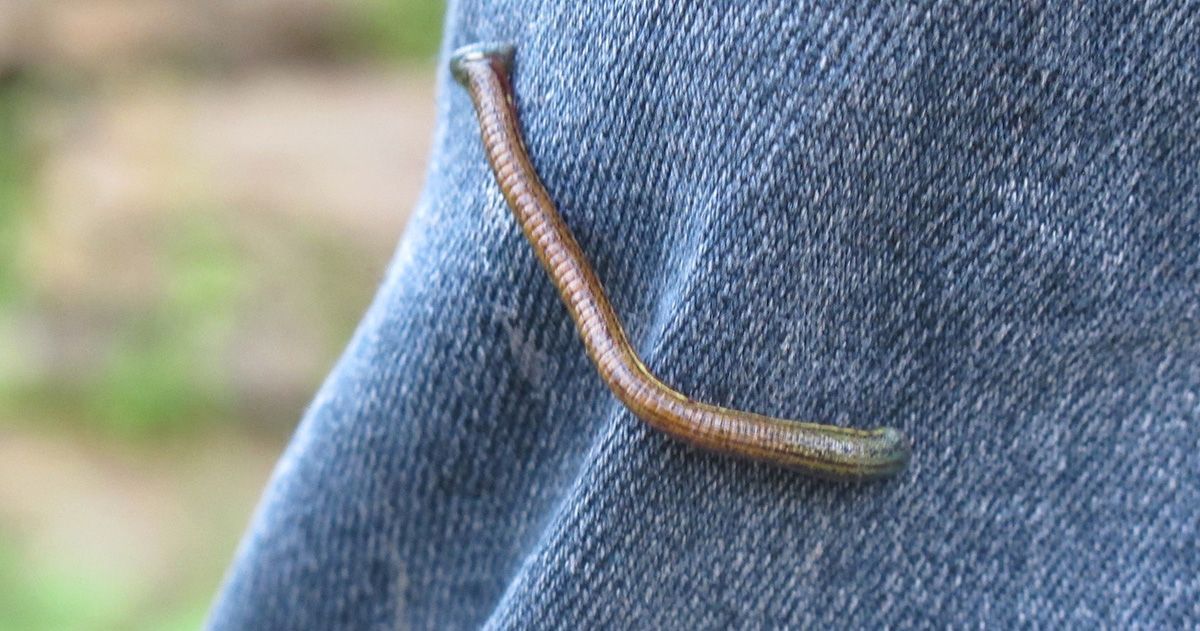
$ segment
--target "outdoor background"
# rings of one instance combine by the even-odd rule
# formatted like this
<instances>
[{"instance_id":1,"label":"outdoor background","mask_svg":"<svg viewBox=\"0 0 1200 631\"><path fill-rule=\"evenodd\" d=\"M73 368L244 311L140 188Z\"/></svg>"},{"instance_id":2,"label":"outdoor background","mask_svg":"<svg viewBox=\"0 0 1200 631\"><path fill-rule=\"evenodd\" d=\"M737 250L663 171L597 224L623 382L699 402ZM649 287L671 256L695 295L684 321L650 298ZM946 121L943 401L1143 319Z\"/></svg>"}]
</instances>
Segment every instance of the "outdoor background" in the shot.
<instances>
[{"instance_id":1,"label":"outdoor background","mask_svg":"<svg viewBox=\"0 0 1200 631\"><path fill-rule=\"evenodd\" d=\"M434 64L444 3L427 0L0 0L0 629L179 629L199 627L272 467L308 400L340 352L375 290L419 191L434 120Z\"/></svg>"}]
</instances>

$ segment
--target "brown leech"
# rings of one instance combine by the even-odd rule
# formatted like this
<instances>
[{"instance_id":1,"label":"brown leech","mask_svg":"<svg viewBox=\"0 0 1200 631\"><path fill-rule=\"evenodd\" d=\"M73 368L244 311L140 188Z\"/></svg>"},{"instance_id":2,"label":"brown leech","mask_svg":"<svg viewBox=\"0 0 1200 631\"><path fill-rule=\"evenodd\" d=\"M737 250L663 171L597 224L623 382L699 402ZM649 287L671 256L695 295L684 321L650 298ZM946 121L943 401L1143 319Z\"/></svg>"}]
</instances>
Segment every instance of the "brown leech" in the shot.
<instances>
[{"instance_id":1,"label":"brown leech","mask_svg":"<svg viewBox=\"0 0 1200 631\"><path fill-rule=\"evenodd\" d=\"M458 49L451 59L452 74L470 93L480 125L483 147L499 187L537 256L558 291L576 325L587 352L606 384L634 414L666 433L703 448L793 468L820 477L843 480L862 480L886 477L903 469L909 458L909 445L901 432L891 428L861 430L774 418L693 401L659 381L646 367L628 341L621 324L597 276L543 186L527 154L519 128L515 102L509 77L515 48L505 44L479 44Z\"/></svg>"}]
</instances>

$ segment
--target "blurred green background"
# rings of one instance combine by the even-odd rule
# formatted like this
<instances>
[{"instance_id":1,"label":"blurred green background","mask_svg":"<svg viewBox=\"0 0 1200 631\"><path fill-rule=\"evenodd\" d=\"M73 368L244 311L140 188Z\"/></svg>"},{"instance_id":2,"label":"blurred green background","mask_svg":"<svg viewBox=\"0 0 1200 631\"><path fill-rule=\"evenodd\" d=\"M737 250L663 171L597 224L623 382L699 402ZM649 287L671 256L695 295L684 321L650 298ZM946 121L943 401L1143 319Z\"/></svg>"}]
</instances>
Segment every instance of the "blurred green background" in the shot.
<instances>
[{"instance_id":1,"label":"blurred green background","mask_svg":"<svg viewBox=\"0 0 1200 631\"><path fill-rule=\"evenodd\" d=\"M412 0L0 0L0 629L180 629L199 627L274 463L309 399L341 350L374 292L419 191L434 120L434 64L444 4Z\"/></svg>"}]
</instances>

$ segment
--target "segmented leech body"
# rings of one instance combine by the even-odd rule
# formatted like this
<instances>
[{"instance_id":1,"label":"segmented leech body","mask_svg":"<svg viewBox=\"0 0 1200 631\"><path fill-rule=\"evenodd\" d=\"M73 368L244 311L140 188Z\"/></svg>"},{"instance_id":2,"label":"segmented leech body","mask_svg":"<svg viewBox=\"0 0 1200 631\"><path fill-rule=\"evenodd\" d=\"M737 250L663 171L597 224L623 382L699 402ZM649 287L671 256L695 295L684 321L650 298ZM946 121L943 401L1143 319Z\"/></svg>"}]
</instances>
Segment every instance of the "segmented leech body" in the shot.
<instances>
[{"instance_id":1,"label":"segmented leech body","mask_svg":"<svg viewBox=\"0 0 1200 631\"><path fill-rule=\"evenodd\" d=\"M453 75L471 94L481 129L482 144L496 180L508 204L576 324L588 354L606 384L633 413L657 429L702 448L781 465L824 478L858 480L886 477L903 469L909 458L908 442L899 431L889 428L862 430L775 418L694 401L665 385L649 371L632 348L600 282L540 180L526 152L518 124L516 108L509 77L514 51L510 45L482 44L459 49L451 59Z\"/></svg>"}]
</instances>

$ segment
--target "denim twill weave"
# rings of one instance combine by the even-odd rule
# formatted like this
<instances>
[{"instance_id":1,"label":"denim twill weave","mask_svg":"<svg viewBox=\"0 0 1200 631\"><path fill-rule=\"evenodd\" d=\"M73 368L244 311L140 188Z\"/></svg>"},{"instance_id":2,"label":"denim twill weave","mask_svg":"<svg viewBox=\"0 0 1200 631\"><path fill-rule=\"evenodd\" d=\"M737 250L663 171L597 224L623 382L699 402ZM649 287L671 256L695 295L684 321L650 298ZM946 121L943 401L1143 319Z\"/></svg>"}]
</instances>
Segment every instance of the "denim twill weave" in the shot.
<instances>
[{"instance_id":1,"label":"denim twill weave","mask_svg":"<svg viewBox=\"0 0 1200 631\"><path fill-rule=\"evenodd\" d=\"M422 201L373 306L303 421L278 468L210 617L213 629L677 628L1010 626L1184 628L1200 624L1200 8L1193 2L607 2L462 1L450 6L440 74L436 143ZM897 480L864 486L832 484L696 451L647 428L615 400L596 376L559 301L506 208L484 159L469 99L444 69L449 52L462 44L498 40L517 44L515 89L530 153L550 192L602 278L637 350L665 381L702 400L774 415L859 426L892 425L913 438L914 461Z\"/></svg>"}]
</instances>

